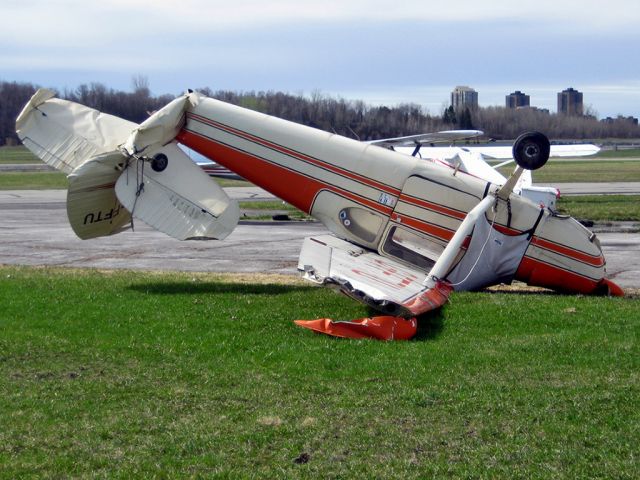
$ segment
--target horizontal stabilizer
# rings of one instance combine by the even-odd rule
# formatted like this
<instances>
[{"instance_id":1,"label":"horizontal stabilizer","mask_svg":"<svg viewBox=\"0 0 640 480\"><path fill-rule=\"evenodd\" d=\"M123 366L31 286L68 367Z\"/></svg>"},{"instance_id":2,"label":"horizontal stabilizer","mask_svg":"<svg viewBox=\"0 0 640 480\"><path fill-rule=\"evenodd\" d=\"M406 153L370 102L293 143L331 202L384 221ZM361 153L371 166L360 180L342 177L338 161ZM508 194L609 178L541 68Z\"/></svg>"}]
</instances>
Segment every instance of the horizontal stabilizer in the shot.
<instances>
[{"instance_id":1,"label":"horizontal stabilizer","mask_svg":"<svg viewBox=\"0 0 640 480\"><path fill-rule=\"evenodd\" d=\"M67 213L70 224L77 236L82 239L87 239L119 233L129 227L131 222L131 217L128 211L122 206L115 193L115 184L122 171L118 168L127 160L118 150L92 158L78 167L68 176L69 186L67 197Z\"/></svg>"},{"instance_id":2,"label":"horizontal stabilizer","mask_svg":"<svg viewBox=\"0 0 640 480\"><path fill-rule=\"evenodd\" d=\"M451 290L444 284L429 288L425 287L422 282L425 276L423 272L411 268L370 251L365 250L353 244L330 235L305 238L300 256L298 267L307 279L317 283L337 285L342 292L372 307L389 314L412 317L440 307L445 303Z\"/></svg>"},{"instance_id":3,"label":"horizontal stabilizer","mask_svg":"<svg viewBox=\"0 0 640 480\"><path fill-rule=\"evenodd\" d=\"M116 195L121 202L132 214L154 228L180 240L193 239L223 239L233 231L239 219L239 208L237 202L229 198L221 187L205 173L173 142L156 150L147 157L137 159L131 158L129 164L116 183Z\"/></svg>"},{"instance_id":4,"label":"horizontal stabilizer","mask_svg":"<svg viewBox=\"0 0 640 480\"><path fill-rule=\"evenodd\" d=\"M73 102L54 98L54 92L40 88L26 105L16 120L16 131L24 145L47 164L66 173L70 173L84 162L97 155L114 151L130 134L137 124L98 111Z\"/></svg>"}]
</instances>

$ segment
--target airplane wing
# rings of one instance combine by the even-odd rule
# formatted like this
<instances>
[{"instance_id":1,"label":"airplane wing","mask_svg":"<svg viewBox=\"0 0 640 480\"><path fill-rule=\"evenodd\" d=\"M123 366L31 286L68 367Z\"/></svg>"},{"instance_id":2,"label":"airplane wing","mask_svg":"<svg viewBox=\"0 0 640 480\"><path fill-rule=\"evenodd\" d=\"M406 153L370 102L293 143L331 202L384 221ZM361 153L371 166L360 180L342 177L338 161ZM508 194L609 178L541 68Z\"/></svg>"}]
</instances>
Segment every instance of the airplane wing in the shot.
<instances>
[{"instance_id":1,"label":"airplane wing","mask_svg":"<svg viewBox=\"0 0 640 480\"><path fill-rule=\"evenodd\" d=\"M413 317L438 308L445 303L452 289L442 282L432 288L426 287L423 283L425 273L394 261L331 235L305 238L299 260L298 269L302 272L305 278L316 283L334 286L347 295L389 315Z\"/></svg>"},{"instance_id":2,"label":"airplane wing","mask_svg":"<svg viewBox=\"0 0 640 480\"><path fill-rule=\"evenodd\" d=\"M68 174L92 157L117 150L120 143L127 137L137 124L98 111L76 103L55 98L54 92L46 89L40 89L33 96L16 119L16 130L23 144L36 155L49 165Z\"/></svg>"},{"instance_id":3,"label":"airplane wing","mask_svg":"<svg viewBox=\"0 0 640 480\"><path fill-rule=\"evenodd\" d=\"M405 147L412 146L435 143L444 143L470 139L484 135L484 132L477 130L451 130L407 136L392 138L369 141L364 143L385 147Z\"/></svg>"},{"instance_id":4,"label":"airplane wing","mask_svg":"<svg viewBox=\"0 0 640 480\"><path fill-rule=\"evenodd\" d=\"M564 157L564 158L589 156L597 153L601 150L598 146L591 144L578 144L574 145L566 144L561 145L551 145L550 150L550 157ZM509 159L513 161L512 146L472 146L467 148L471 151L476 151L488 158L495 159ZM423 156L425 151L423 150Z\"/></svg>"}]
</instances>

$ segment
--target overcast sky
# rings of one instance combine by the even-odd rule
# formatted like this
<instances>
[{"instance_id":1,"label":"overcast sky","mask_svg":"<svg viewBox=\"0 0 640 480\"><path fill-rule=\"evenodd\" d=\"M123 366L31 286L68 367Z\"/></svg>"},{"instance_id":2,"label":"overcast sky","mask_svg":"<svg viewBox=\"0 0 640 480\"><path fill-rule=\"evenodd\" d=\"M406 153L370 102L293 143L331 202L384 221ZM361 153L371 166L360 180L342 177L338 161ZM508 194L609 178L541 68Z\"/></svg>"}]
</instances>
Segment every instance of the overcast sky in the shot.
<instances>
[{"instance_id":1,"label":"overcast sky","mask_svg":"<svg viewBox=\"0 0 640 480\"><path fill-rule=\"evenodd\" d=\"M63 0L0 0L0 80L29 82L60 89L77 87L81 83L100 82L112 88L130 90L134 74L146 76L153 94L178 94L189 88L205 87L234 90L274 90L308 94L317 90L327 94L385 104L415 102L439 115L455 85L469 85L478 90L480 105L504 105L504 96L518 88L531 96L531 104L556 111L556 92L571 86L583 92L585 106L591 106L601 117L619 114L640 116L640 6L637 0L497 1L458 0L454 1L296 0L238 0L230 1L182 0L103 0L99 2Z\"/></svg>"}]
</instances>

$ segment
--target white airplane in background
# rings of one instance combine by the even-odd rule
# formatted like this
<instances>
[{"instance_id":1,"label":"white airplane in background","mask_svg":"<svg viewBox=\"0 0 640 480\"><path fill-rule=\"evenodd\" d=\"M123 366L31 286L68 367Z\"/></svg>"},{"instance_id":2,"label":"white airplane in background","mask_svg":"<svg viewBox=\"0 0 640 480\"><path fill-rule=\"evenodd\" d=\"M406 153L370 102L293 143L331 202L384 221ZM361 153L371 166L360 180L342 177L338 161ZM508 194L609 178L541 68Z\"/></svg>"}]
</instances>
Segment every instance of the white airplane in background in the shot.
<instances>
[{"instance_id":1,"label":"white airplane in background","mask_svg":"<svg viewBox=\"0 0 640 480\"><path fill-rule=\"evenodd\" d=\"M515 162L511 146L479 145L455 146L455 142L464 141L483 136L485 132L478 130L449 130L430 133L364 142L391 149L397 152L416 157L446 166L455 170L459 170L498 185L504 185L508 179L497 170ZM531 171L524 170L513 191L536 203L555 210L557 200L561 196L558 188L533 185ZM598 146L591 144L563 144L561 145L551 145L549 158L557 157L574 158L594 155L601 150ZM233 179L243 179L229 169L189 149L184 148L192 159L209 175L213 177ZM494 165L488 164L487 159L504 161ZM440 143L449 143L449 146L433 146Z\"/></svg>"},{"instance_id":2,"label":"white airplane in background","mask_svg":"<svg viewBox=\"0 0 640 480\"><path fill-rule=\"evenodd\" d=\"M551 152L548 139L537 131L521 135L513 145L513 156L519 166L506 182L496 184L464 170L461 166L424 160L221 102L190 91L157 111L140 125L56 97L53 92L42 89L35 93L16 120L16 130L23 144L48 164L68 174L67 215L72 229L82 240L116 234L131 227L133 216L177 239L221 240L230 234L239 222L239 206L177 146L181 144L213 160L322 222L331 234L305 238L297 267L306 280L333 287L383 313L379 316L346 322L323 319L296 322L301 326L332 335L355 338L409 339L416 333L416 317L443 306L453 290L474 290L514 280L570 293L624 295L623 290L606 277L604 257L597 236L571 217L560 215L513 192L524 170L541 168Z\"/></svg>"},{"instance_id":3,"label":"white airplane in background","mask_svg":"<svg viewBox=\"0 0 640 480\"><path fill-rule=\"evenodd\" d=\"M438 143L453 143L457 141L466 141L483 136L484 132L480 130L451 130L445 131L372 141L367 143L391 148L395 151L444 165L455 170L459 170L498 185L504 185L508 179L497 170L507 165L515 163L512 146L479 145L453 146L434 146ZM514 188L514 192L536 203L555 210L556 206L556 201L560 196L560 191L554 187L533 186L532 181L531 170L524 170ZM550 146L549 158L555 158L563 157L568 158L589 156L594 155L601 150L598 146L591 144L563 144ZM485 159L500 160L504 161L494 165L489 164Z\"/></svg>"}]
</instances>

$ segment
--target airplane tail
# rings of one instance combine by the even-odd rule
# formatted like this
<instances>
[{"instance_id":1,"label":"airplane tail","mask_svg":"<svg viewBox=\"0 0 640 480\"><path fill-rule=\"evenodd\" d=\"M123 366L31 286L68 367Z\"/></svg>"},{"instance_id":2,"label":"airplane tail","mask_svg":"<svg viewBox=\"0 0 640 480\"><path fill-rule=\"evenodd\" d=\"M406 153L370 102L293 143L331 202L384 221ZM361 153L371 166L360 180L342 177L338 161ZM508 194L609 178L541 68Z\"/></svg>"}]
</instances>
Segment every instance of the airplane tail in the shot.
<instances>
[{"instance_id":1,"label":"airplane tail","mask_svg":"<svg viewBox=\"0 0 640 480\"><path fill-rule=\"evenodd\" d=\"M16 121L16 130L23 144L46 163L68 174L67 214L74 232L83 239L115 234L129 227L133 216L176 239L223 239L236 227L239 217L239 206L180 149L174 139L184 123L185 111L199 97L187 95L178 98L153 114L144 122L139 125L72 102L55 98L54 93L45 89L39 89L26 105Z\"/></svg>"}]
</instances>

